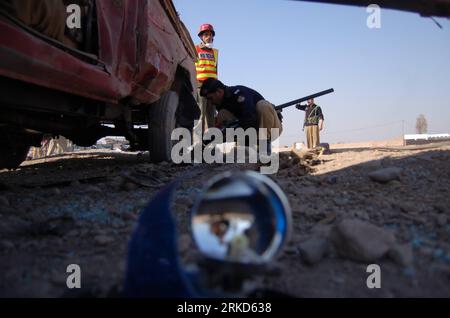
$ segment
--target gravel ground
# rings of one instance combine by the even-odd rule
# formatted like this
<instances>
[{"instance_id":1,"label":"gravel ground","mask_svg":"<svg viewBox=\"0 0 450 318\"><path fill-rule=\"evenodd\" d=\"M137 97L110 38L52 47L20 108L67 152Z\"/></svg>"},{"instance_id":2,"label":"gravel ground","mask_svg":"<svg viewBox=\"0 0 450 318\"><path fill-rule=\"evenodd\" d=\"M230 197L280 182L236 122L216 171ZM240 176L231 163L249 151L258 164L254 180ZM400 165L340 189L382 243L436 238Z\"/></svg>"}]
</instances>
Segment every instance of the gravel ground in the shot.
<instances>
[{"instance_id":1,"label":"gravel ground","mask_svg":"<svg viewBox=\"0 0 450 318\"><path fill-rule=\"evenodd\" d=\"M443 143L419 147L408 147L332 149L331 154L301 161L289 152L280 154L280 171L271 177L286 192L293 211L293 231L290 241L273 265L278 269L278 274L259 277L256 285L300 297L450 297L450 144ZM140 212L160 188L186 173L191 175L178 187L173 207L179 230L179 250L184 262L191 262L199 256L189 234L188 211L204 184L214 175L229 170L259 169L256 165L177 165L170 163L148 164L146 155L103 151L85 151L46 159L27 161L16 171L0 170L0 297L27 297L116 296L123 286L128 241ZM67 290L66 283L66 266L79 263L82 271L82 289L76 294ZM379 264L381 271L381 288L369 289L366 284L368 264Z\"/></svg>"}]
</instances>

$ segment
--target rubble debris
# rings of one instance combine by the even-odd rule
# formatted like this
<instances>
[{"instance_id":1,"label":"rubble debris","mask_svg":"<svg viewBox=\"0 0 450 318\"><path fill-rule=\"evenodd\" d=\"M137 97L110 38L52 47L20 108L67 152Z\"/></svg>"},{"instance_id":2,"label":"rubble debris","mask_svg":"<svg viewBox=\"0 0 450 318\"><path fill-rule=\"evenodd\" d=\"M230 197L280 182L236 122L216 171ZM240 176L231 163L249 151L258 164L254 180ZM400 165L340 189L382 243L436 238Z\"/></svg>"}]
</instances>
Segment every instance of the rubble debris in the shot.
<instances>
[{"instance_id":1,"label":"rubble debris","mask_svg":"<svg viewBox=\"0 0 450 318\"><path fill-rule=\"evenodd\" d=\"M4 207L8 207L10 204L9 205L9 200L4 196L0 196L0 206Z\"/></svg>"},{"instance_id":2,"label":"rubble debris","mask_svg":"<svg viewBox=\"0 0 450 318\"><path fill-rule=\"evenodd\" d=\"M368 223L359 220L351 219L346 219L332 228L331 235L331 240L336 250L340 256L356 261L363 262L372 262L380 259L395 245L396 240L393 234L388 231Z\"/></svg>"},{"instance_id":3,"label":"rubble debris","mask_svg":"<svg viewBox=\"0 0 450 318\"><path fill-rule=\"evenodd\" d=\"M14 243L12 241L8 240L1 240L0 243L0 251L4 251L13 250L15 247Z\"/></svg>"},{"instance_id":4,"label":"rubble debris","mask_svg":"<svg viewBox=\"0 0 450 318\"><path fill-rule=\"evenodd\" d=\"M404 244L402 245L396 245L391 248L388 253L389 258L391 259L399 265L406 267L411 265L413 261L413 254L412 245L410 244Z\"/></svg>"},{"instance_id":5,"label":"rubble debris","mask_svg":"<svg viewBox=\"0 0 450 318\"><path fill-rule=\"evenodd\" d=\"M390 168L385 168L374 171L369 173L369 176L371 180L381 183L387 183L393 180L397 180L400 178L400 174L402 170L401 168L393 167L388 167Z\"/></svg>"},{"instance_id":6,"label":"rubble debris","mask_svg":"<svg viewBox=\"0 0 450 318\"><path fill-rule=\"evenodd\" d=\"M94 237L94 239L95 243L102 246L110 244L114 242L114 240L111 236L105 235L98 235Z\"/></svg>"},{"instance_id":7,"label":"rubble debris","mask_svg":"<svg viewBox=\"0 0 450 318\"><path fill-rule=\"evenodd\" d=\"M316 148L319 152L320 155L327 155L331 154L330 145L327 143L321 143L317 145Z\"/></svg>"},{"instance_id":8,"label":"rubble debris","mask_svg":"<svg viewBox=\"0 0 450 318\"><path fill-rule=\"evenodd\" d=\"M327 251L328 247L328 242L326 239L319 237L313 237L300 244L298 248L303 261L307 264L312 265L317 263L323 258Z\"/></svg>"}]
</instances>

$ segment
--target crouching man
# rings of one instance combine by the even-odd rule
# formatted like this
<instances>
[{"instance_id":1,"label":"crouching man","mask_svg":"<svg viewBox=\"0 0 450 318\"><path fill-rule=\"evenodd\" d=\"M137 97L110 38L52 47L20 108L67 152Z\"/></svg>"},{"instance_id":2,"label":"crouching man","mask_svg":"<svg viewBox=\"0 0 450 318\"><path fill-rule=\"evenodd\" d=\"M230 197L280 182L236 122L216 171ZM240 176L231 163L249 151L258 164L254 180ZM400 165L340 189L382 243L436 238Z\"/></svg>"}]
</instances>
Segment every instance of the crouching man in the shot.
<instances>
[{"instance_id":1,"label":"crouching man","mask_svg":"<svg viewBox=\"0 0 450 318\"><path fill-rule=\"evenodd\" d=\"M216 127L222 129L232 122L237 123L234 127L240 127L244 129L253 128L258 132L258 139L260 143L265 141L270 148L270 142L278 138L282 131L281 117L275 110L273 104L264 99L262 95L253 89L243 86L226 86L219 80L210 78L204 81L200 90L200 94L208 100L211 104L216 106L218 113L216 117Z\"/></svg>"}]
</instances>

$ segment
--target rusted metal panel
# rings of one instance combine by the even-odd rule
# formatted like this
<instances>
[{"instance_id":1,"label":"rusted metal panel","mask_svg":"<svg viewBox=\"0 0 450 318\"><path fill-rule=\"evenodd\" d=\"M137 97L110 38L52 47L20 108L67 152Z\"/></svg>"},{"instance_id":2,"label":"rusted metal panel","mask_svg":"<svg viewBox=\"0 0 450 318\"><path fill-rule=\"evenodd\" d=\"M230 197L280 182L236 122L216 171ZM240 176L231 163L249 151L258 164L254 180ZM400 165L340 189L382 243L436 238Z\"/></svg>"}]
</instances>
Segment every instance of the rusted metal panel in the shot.
<instances>
[{"instance_id":1,"label":"rusted metal panel","mask_svg":"<svg viewBox=\"0 0 450 318\"><path fill-rule=\"evenodd\" d=\"M128 98L138 104L148 104L156 101L172 84L179 63L191 73L191 79L195 78L195 68L192 54L195 49L187 31L183 27L170 0L120 0L106 1L96 0L99 40L99 60L105 64L101 67L90 64L63 50L37 37L11 22L6 20L0 20L0 75L20 80L53 89L107 102L118 103L124 98Z\"/></svg>"},{"instance_id":2,"label":"rusted metal panel","mask_svg":"<svg viewBox=\"0 0 450 318\"><path fill-rule=\"evenodd\" d=\"M91 98L108 101L116 101L120 90L116 79L100 68L82 61L42 40L35 37L18 27L0 19L0 75L20 80L53 89Z\"/></svg>"}]
</instances>

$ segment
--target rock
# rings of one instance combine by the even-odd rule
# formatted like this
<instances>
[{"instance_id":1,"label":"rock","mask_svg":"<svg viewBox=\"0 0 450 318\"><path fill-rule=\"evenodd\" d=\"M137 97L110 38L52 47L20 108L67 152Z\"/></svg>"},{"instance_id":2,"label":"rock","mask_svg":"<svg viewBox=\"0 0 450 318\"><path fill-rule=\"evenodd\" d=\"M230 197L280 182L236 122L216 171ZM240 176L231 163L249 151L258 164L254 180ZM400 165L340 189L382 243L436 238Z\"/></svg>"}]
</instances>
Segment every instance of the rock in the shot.
<instances>
[{"instance_id":1,"label":"rock","mask_svg":"<svg viewBox=\"0 0 450 318\"><path fill-rule=\"evenodd\" d=\"M443 213L447 213L447 210L450 211L450 209L445 206L446 205L442 204L437 203L439 204L434 204L434 206L433 206L438 212Z\"/></svg>"},{"instance_id":2,"label":"rock","mask_svg":"<svg viewBox=\"0 0 450 318\"><path fill-rule=\"evenodd\" d=\"M367 212L362 210L357 210L353 212L353 215L358 218L364 220L369 220L370 218Z\"/></svg>"},{"instance_id":3,"label":"rock","mask_svg":"<svg viewBox=\"0 0 450 318\"><path fill-rule=\"evenodd\" d=\"M4 240L0 241L0 250L3 251L13 250L15 246L13 242L8 240Z\"/></svg>"},{"instance_id":4,"label":"rock","mask_svg":"<svg viewBox=\"0 0 450 318\"><path fill-rule=\"evenodd\" d=\"M348 204L349 202L349 200L347 198L343 197L337 197L333 199L334 204L338 206L344 206Z\"/></svg>"},{"instance_id":5,"label":"rock","mask_svg":"<svg viewBox=\"0 0 450 318\"><path fill-rule=\"evenodd\" d=\"M332 227L331 225L327 225L322 223L319 223L319 224L313 227L312 232L314 237L318 237L326 239L329 239Z\"/></svg>"},{"instance_id":6,"label":"rock","mask_svg":"<svg viewBox=\"0 0 450 318\"><path fill-rule=\"evenodd\" d=\"M403 245L396 245L391 248L388 253L389 258L399 265L406 267L410 266L412 264L413 260L413 254L412 245L410 244L405 244Z\"/></svg>"},{"instance_id":7,"label":"rock","mask_svg":"<svg viewBox=\"0 0 450 318\"><path fill-rule=\"evenodd\" d=\"M0 222L0 232L3 237L5 236L9 236L27 234L30 227L30 223L18 218L14 217L10 218L6 218Z\"/></svg>"},{"instance_id":8,"label":"rock","mask_svg":"<svg viewBox=\"0 0 450 318\"><path fill-rule=\"evenodd\" d=\"M395 187L401 187L403 186L401 182L398 180L394 180L390 182L390 186L391 185Z\"/></svg>"},{"instance_id":9,"label":"rock","mask_svg":"<svg viewBox=\"0 0 450 318\"><path fill-rule=\"evenodd\" d=\"M288 255L297 255L299 251L295 246L292 246L284 248L284 253Z\"/></svg>"},{"instance_id":10,"label":"rock","mask_svg":"<svg viewBox=\"0 0 450 318\"><path fill-rule=\"evenodd\" d=\"M393 167L388 167L390 168L385 168L374 171L370 173L369 174L370 179L377 182L383 183L387 183L393 180L398 180L400 176L400 174L402 170L401 168Z\"/></svg>"},{"instance_id":11,"label":"rock","mask_svg":"<svg viewBox=\"0 0 450 318\"><path fill-rule=\"evenodd\" d=\"M185 207L188 207L192 205L193 204L193 200L189 197L185 196L181 197L179 197L176 201L176 203L181 205Z\"/></svg>"},{"instance_id":12,"label":"rock","mask_svg":"<svg viewBox=\"0 0 450 318\"><path fill-rule=\"evenodd\" d=\"M337 216L337 214L333 212L331 213L329 213L326 217L319 221L319 224L328 224L332 223L336 220Z\"/></svg>"},{"instance_id":13,"label":"rock","mask_svg":"<svg viewBox=\"0 0 450 318\"><path fill-rule=\"evenodd\" d=\"M93 193L102 193L102 191L98 186L90 185L89 185L84 188L84 189L86 192Z\"/></svg>"},{"instance_id":14,"label":"rock","mask_svg":"<svg viewBox=\"0 0 450 318\"><path fill-rule=\"evenodd\" d=\"M330 147L331 146L327 143L321 143L316 146L316 148L317 148L321 151L320 153L324 155L328 155L331 154Z\"/></svg>"},{"instance_id":15,"label":"rock","mask_svg":"<svg viewBox=\"0 0 450 318\"><path fill-rule=\"evenodd\" d=\"M335 176L330 176L326 178L325 181L327 183L333 185L331 184L336 184L337 182L337 177Z\"/></svg>"},{"instance_id":16,"label":"rock","mask_svg":"<svg viewBox=\"0 0 450 318\"><path fill-rule=\"evenodd\" d=\"M192 241L191 237L187 234L183 234L179 237L178 242L178 247L180 251L185 252L186 252L192 248Z\"/></svg>"},{"instance_id":17,"label":"rock","mask_svg":"<svg viewBox=\"0 0 450 318\"><path fill-rule=\"evenodd\" d=\"M131 220L132 220L136 217L135 216L132 212L127 211L121 214L121 218L126 221Z\"/></svg>"},{"instance_id":18,"label":"rock","mask_svg":"<svg viewBox=\"0 0 450 318\"><path fill-rule=\"evenodd\" d=\"M447 216L444 214L439 214L436 218L437 224L441 226L445 226L447 223Z\"/></svg>"},{"instance_id":19,"label":"rock","mask_svg":"<svg viewBox=\"0 0 450 318\"><path fill-rule=\"evenodd\" d=\"M57 196L61 195L61 190L58 188L53 188L51 191L51 195Z\"/></svg>"},{"instance_id":20,"label":"rock","mask_svg":"<svg viewBox=\"0 0 450 318\"><path fill-rule=\"evenodd\" d=\"M77 180L75 180L71 182L70 185L70 186L74 187L78 187L82 184Z\"/></svg>"},{"instance_id":21,"label":"rock","mask_svg":"<svg viewBox=\"0 0 450 318\"><path fill-rule=\"evenodd\" d=\"M95 243L99 245L107 245L113 242L114 242L114 240L111 236L103 235L97 235L94 239Z\"/></svg>"},{"instance_id":22,"label":"rock","mask_svg":"<svg viewBox=\"0 0 450 318\"><path fill-rule=\"evenodd\" d=\"M328 247L328 242L326 239L318 237L314 237L304 242L299 245L298 249L303 260L306 264L312 265L320 261L323 257L327 251Z\"/></svg>"},{"instance_id":23,"label":"rock","mask_svg":"<svg viewBox=\"0 0 450 318\"><path fill-rule=\"evenodd\" d=\"M282 191L289 192L296 192L296 187L294 183L290 181L281 181L283 182L279 182L279 186L284 190Z\"/></svg>"},{"instance_id":24,"label":"rock","mask_svg":"<svg viewBox=\"0 0 450 318\"><path fill-rule=\"evenodd\" d=\"M40 219L40 220L34 222L29 228L28 233L38 236L43 236L52 235L63 236L72 229L74 225L74 221L72 217L68 216L60 216L62 217Z\"/></svg>"},{"instance_id":25,"label":"rock","mask_svg":"<svg viewBox=\"0 0 450 318\"><path fill-rule=\"evenodd\" d=\"M419 212L419 210L417 206L417 204L415 204L407 202L402 202L393 204L393 205L398 208L402 211L406 213L415 213Z\"/></svg>"},{"instance_id":26,"label":"rock","mask_svg":"<svg viewBox=\"0 0 450 318\"><path fill-rule=\"evenodd\" d=\"M330 234L331 240L336 250L340 256L356 261L367 262L375 261L386 255L386 254L396 243L395 237L391 232L359 220L346 219L339 224L333 227Z\"/></svg>"},{"instance_id":27,"label":"rock","mask_svg":"<svg viewBox=\"0 0 450 318\"><path fill-rule=\"evenodd\" d=\"M55 285L60 286L65 286L67 281L67 274L63 271L59 272L53 271L50 278L50 282Z\"/></svg>"},{"instance_id":28,"label":"rock","mask_svg":"<svg viewBox=\"0 0 450 318\"><path fill-rule=\"evenodd\" d=\"M135 183L130 181L126 181L122 183L121 188L122 190L129 191L133 191L139 188L139 186Z\"/></svg>"},{"instance_id":29,"label":"rock","mask_svg":"<svg viewBox=\"0 0 450 318\"><path fill-rule=\"evenodd\" d=\"M10 204L8 199L4 196L0 196L0 206L5 207L9 207Z\"/></svg>"},{"instance_id":30,"label":"rock","mask_svg":"<svg viewBox=\"0 0 450 318\"><path fill-rule=\"evenodd\" d=\"M75 237L79 236L80 232L78 230L74 229L71 230L66 233L66 236L71 237Z\"/></svg>"}]
</instances>

